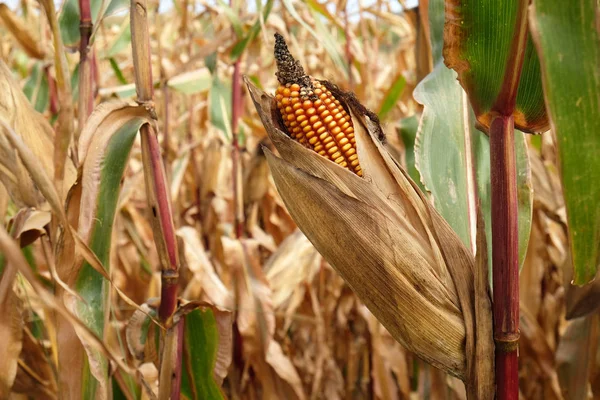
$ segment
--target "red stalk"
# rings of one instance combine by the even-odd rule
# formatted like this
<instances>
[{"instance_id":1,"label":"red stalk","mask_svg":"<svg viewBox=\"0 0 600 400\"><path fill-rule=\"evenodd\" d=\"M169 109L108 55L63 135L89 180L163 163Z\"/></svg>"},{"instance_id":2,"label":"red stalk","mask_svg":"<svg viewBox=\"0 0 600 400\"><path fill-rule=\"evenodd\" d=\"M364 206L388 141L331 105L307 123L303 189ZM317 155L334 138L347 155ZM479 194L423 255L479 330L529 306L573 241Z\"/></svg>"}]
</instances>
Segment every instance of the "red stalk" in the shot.
<instances>
[{"instance_id":1,"label":"red stalk","mask_svg":"<svg viewBox=\"0 0 600 400\"><path fill-rule=\"evenodd\" d=\"M514 146L514 113L528 34L527 23L527 8L530 0L520 0L515 23L514 36L511 46L501 89L492 109L496 114L490 125L490 143L492 211L492 228L493 306L494 336L495 345L496 393L496 400L519 400L518 365L519 317L519 265L518 242L518 207L516 173L516 162Z\"/></svg>"},{"instance_id":2,"label":"red stalk","mask_svg":"<svg viewBox=\"0 0 600 400\"><path fill-rule=\"evenodd\" d=\"M169 330L172 326L174 313L177 307L179 268L178 249L169 194L169 188L159 145L156 134L150 124L144 124L140 130L142 142L142 153L148 205L152 211L152 222L155 241L161 265L161 300L158 312L160 320ZM157 119L153 102L153 81L152 77L150 37L148 27L148 13L146 0L131 0L130 22L132 34L132 50L138 103L143 104L148 108L152 116ZM165 357L164 351L170 352L171 348L165 347L160 355L161 359L160 376L166 375L172 379L171 385L161 384L159 398L165 398L178 399L180 395L181 371L181 360L183 340L183 323L176 326L178 339L175 363L161 362L171 357Z\"/></svg>"},{"instance_id":3,"label":"red stalk","mask_svg":"<svg viewBox=\"0 0 600 400\"><path fill-rule=\"evenodd\" d=\"M519 335L519 300L518 225L517 218L518 208L516 184L516 164L514 146L514 121L512 116L499 116L493 119L490 128L490 138L492 182L492 232L493 248L492 252L493 266L493 300L494 338L496 346L496 376L498 400L518 400L518 362L517 355Z\"/></svg>"},{"instance_id":4,"label":"red stalk","mask_svg":"<svg viewBox=\"0 0 600 400\"><path fill-rule=\"evenodd\" d=\"M91 17L90 0L79 0L80 16L80 45L79 50L80 54L79 77L78 123L79 121L78 132L82 130L84 124L93 109L92 70L91 61L88 56L89 50L89 42L93 26Z\"/></svg>"},{"instance_id":5,"label":"red stalk","mask_svg":"<svg viewBox=\"0 0 600 400\"><path fill-rule=\"evenodd\" d=\"M140 131L143 141L142 148L147 149L148 153L147 157L151 166L152 176L148 178L153 180L151 187L154 192L153 196L156 203L153 207L153 213L155 213L157 221L160 226L159 230L162 234L162 238L154 238L157 242L164 241L164 254L158 256L167 259L161 260L162 268L161 302L159 309L159 316L162 322L168 320L174 312L177 306L178 272L178 265L177 245L172 217L165 171L162 162L160 147L156 136L148 124L142 127Z\"/></svg>"}]
</instances>

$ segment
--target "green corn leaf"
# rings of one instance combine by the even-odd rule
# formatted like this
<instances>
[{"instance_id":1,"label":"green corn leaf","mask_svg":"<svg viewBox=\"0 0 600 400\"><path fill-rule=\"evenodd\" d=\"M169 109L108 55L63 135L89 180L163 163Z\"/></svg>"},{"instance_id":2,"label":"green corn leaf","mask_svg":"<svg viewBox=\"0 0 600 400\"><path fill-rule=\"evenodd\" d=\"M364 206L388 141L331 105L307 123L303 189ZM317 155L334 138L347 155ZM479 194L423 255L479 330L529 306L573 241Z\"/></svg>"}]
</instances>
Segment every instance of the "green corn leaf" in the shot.
<instances>
[{"instance_id":1,"label":"green corn leaf","mask_svg":"<svg viewBox=\"0 0 600 400\"><path fill-rule=\"evenodd\" d=\"M43 113L47 108L49 101L49 88L47 78L41 66L41 62L36 62L32 68L30 75L25 84L23 91L29 100L34 106L37 111Z\"/></svg>"},{"instance_id":2,"label":"green corn leaf","mask_svg":"<svg viewBox=\"0 0 600 400\"><path fill-rule=\"evenodd\" d=\"M526 0L502 0L492 1L470 0L446 0L446 21L444 29L445 44L443 51L446 64L457 71L459 80L466 91L478 121L484 128L488 128L491 121L493 108L507 86L505 82L506 67L514 64L515 46L517 34L519 30L519 12L527 9ZM528 132L542 132L548 129L548 124L541 83L539 61L529 36L525 45L525 55L516 100L516 105L514 113L515 127ZM506 80L512 78L513 74L507 73ZM527 29L526 23L521 29Z\"/></svg>"},{"instance_id":3,"label":"green corn leaf","mask_svg":"<svg viewBox=\"0 0 600 400\"><path fill-rule=\"evenodd\" d=\"M112 43L109 49L103 56L105 58L111 58L115 56L124 50L130 51L131 41L131 30L129 20L125 19L120 33Z\"/></svg>"},{"instance_id":4,"label":"green corn leaf","mask_svg":"<svg viewBox=\"0 0 600 400\"><path fill-rule=\"evenodd\" d=\"M226 84L215 75L213 79L211 89L210 87L209 102L209 109L210 119L213 125L221 130L224 134L225 138L229 140L232 136L231 131L231 91L230 84Z\"/></svg>"},{"instance_id":5,"label":"green corn leaf","mask_svg":"<svg viewBox=\"0 0 600 400\"><path fill-rule=\"evenodd\" d=\"M599 3L594 0L571 2L555 0L536 0L530 16L533 34L541 60L545 97L551 120L551 124L557 138L561 173L569 230L569 239L574 269L574 284L582 285L593 279L600 264L600 226L600 148L600 32L598 27Z\"/></svg>"},{"instance_id":6,"label":"green corn leaf","mask_svg":"<svg viewBox=\"0 0 600 400\"><path fill-rule=\"evenodd\" d=\"M414 182L418 185L421 190L425 192L426 190L421 182L421 177L415 163L415 142L417 134L419 122L419 118L417 115L410 116L401 120L398 132L405 148L405 158L407 171Z\"/></svg>"},{"instance_id":7,"label":"green corn leaf","mask_svg":"<svg viewBox=\"0 0 600 400\"><path fill-rule=\"evenodd\" d=\"M215 367L220 335L215 316L212 310L208 309L196 309L185 316L184 353L182 364L182 394L191 399L224 399L223 393L213 377L213 371Z\"/></svg>"},{"instance_id":8,"label":"green corn leaf","mask_svg":"<svg viewBox=\"0 0 600 400\"><path fill-rule=\"evenodd\" d=\"M79 29L80 21L80 16L78 0L66 0L63 4L58 20L61 34L65 47L73 47L78 45L80 38L80 33ZM122 0L105 0L108 4L104 12L101 17L104 18L128 7L130 1ZM103 5L103 0L90 0L92 20L94 24L99 20L99 16Z\"/></svg>"},{"instance_id":9,"label":"green corn leaf","mask_svg":"<svg viewBox=\"0 0 600 400\"><path fill-rule=\"evenodd\" d=\"M112 228L116 212L122 178L134 140L141 126L150 121L149 113L142 107L119 102L112 102L99 105L87 121L80 138L79 156L83 164L81 182L83 189L81 194L78 232L105 268L109 269ZM85 261L76 274L74 289L86 303L80 302L75 305L75 312L82 322L102 339L106 318L110 311L110 303L107 298L109 286L105 279ZM83 398L95 398L99 385L105 388L108 383L108 361L96 350L88 349L88 361L82 373L82 386Z\"/></svg>"},{"instance_id":10,"label":"green corn leaf","mask_svg":"<svg viewBox=\"0 0 600 400\"><path fill-rule=\"evenodd\" d=\"M390 87L385 94L381 105L379 110L378 115L381 120L385 119L387 115L393 108L397 103L403 91L406 84L406 80L402 74L398 74L398 75Z\"/></svg>"},{"instance_id":11,"label":"green corn leaf","mask_svg":"<svg viewBox=\"0 0 600 400\"><path fill-rule=\"evenodd\" d=\"M210 89L213 82L211 74L208 68L202 68L197 70L186 72L169 79L168 84L169 87L179 92L189 95L208 91Z\"/></svg>"},{"instance_id":12,"label":"green corn leaf","mask_svg":"<svg viewBox=\"0 0 600 400\"><path fill-rule=\"evenodd\" d=\"M414 94L415 99L424 106L415 146L416 165L421 175L422 182L432 196L434 205L463 241L468 248L474 249L476 235L476 207L479 200L485 221L487 238L491 238L491 189L489 155L489 141L485 134L475 129L475 116L463 90L456 79L457 74L444 65L441 56L442 31L438 29L431 32L432 47L437 62L433 70L416 88ZM531 227L532 200L531 177L525 138L523 132L515 131L516 139L518 200L519 204L519 258L521 266L525 256ZM432 27L444 17L443 0L432 0L430 4L429 14ZM488 258L491 272L491 240L488 239Z\"/></svg>"},{"instance_id":13,"label":"green corn leaf","mask_svg":"<svg viewBox=\"0 0 600 400\"><path fill-rule=\"evenodd\" d=\"M273 7L274 0L268 0L264 8L262 13L245 37L236 44L233 48L231 52L231 57L232 61L236 61L243 53L246 48L256 37L259 34L264 23L267 19Z\"/></svg>"},{"instance_id":14,"label":"green corn leaf","mask_svg":"<svg viewBox=\"0 0 600 400\"><path fill-rule=\"evenodd\" d=\"M121 84L123 85L127 84L127 81L118 65L117 61L113 58L109 58L109 61L115 75Z\"/></svg>"}]
</instances>

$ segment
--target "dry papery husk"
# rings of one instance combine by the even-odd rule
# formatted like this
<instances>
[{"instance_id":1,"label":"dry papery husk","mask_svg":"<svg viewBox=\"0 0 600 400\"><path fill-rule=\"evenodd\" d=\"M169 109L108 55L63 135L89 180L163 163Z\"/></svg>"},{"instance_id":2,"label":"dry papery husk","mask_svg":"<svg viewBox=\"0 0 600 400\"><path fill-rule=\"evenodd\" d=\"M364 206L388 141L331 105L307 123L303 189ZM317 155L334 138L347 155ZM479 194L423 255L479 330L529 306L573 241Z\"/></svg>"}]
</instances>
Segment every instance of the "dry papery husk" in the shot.
<instances>
[{"instance_id":1,"label":"dry papery husk","mask_svg":"<svg viewBox=\"0 0 600 400\"><path fill-rule=\"evenodd\" d=\"M358 156L364 173L362 178L296 142L286 134L273 97L256 88L246 79L249 91L266 130L281 158L264 149L277 188L295 222L316 248L341 276L397 341L429 363L464 381L470 399L493 399L494 393L492 319L484 259L477 261L446 222L429 203L404 170L389 154L380 140L382 130L377 121L355 98L324 82L350 113L354 125Z\"/></svg>"},{"instance_id":2,"label":"dry papery husk","mask_svg":"<svg viewBox=\"0 0 600 400\"><path fill-rule=\"evenodd\" d=\"M19 85L14 79L10 70L4 62L0 59L0 121L15 131L19 138L31 151L39 163L49 176L54 176L53 154L54 150L54 131L43 115L36 111L22 91ZM45 201L18 154L5 135L5 126L0 126L0 183L4 184L11 198L18 207L40 207ZM70 159L66 159L65 176L66 187L70 187L76 177L76 170ZM59 193L64 198L67 193Z\"/></svg>"}]
</instances>

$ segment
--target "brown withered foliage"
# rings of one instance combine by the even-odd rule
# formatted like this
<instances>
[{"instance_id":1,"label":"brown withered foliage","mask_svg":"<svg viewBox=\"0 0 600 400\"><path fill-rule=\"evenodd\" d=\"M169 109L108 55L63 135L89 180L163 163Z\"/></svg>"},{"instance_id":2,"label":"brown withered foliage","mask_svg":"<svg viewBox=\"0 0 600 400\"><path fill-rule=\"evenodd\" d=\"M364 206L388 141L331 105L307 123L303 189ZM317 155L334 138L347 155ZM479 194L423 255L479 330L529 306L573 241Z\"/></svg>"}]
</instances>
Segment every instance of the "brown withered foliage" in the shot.
<instances>
[{"instance_id":1,"label":"brown withered foliage","mask_svg":"<svg viewBox=\"0 0 600 400\"><path fill-rule=\"evenodd\" d=\"M294 2L295 12L278 1L264 21L255 10L184 1L176 7L158 10L158 2L149 3L150 43L158 133L167 174L181 262L179 296L189 302L202 301L230 311L231 337L224 338L213 373L228 399L466 399L466 391L460 380L422 361L381 324L295 224L275 186L266 158L276 151L244 87L238 133L240 158L232 158L231 89L233 66L232 54L250 36L239 60L242 73L267 93L274 93L279 85L273 53L274 33L280 33L307 74L321 80L332 93L353 92L347 99L376 112L368 116L387 132L385 147L403 165L407 146L395 133L402 118L420 114L420 107L412 98L412 89L429 69L426 25L415 10L399 11L395 0L345 10L343 2ZM60 370L57 364L57 329L67 333L61 340L77 340L81 323L67 317L60 297L47 297L50 288L68 292L68 277L56 272L60 241L49 215L54 207L6 136L4 124L0 128L0 388L0 397L48 399L67 398L61 387L78 376L78 369ZM584 289L570 286L565 215L553 143L549 134L530 148L534 190L533 226L527 256L521 274L520 388L524 399L582 399L600 396L597 301L598 285ZM126 398L150 398L158 386L157 348L127 338L141 324L140 310L149 313L160 293L160 267L147 205L140 143L135 144L120 188L110 254L111 310L103 343L86 342L110 359L110 379ZM17 10L0 7L0 88L0 118L27 145L51 178L54 170L52 162L58 104L52 37L45 13L36 2L24 1ZM91 56L95 106L117 97L130 103L136 98L126 15L116 13L95 23ZM407 82L393 108L381 122L375 117L400 77ZM71 144L64 182L70 186L76 179L77 147ZM72 74L78 63L77 44L67 43L66 61ZM30 265L5 262L21 246ZM58 191L60 202L81 197L76 185L69 194ZM236 236L236 216L241 216L243 236ZM84 360L73 358L73 365L82 365Z\"/></svg>"}]
</instances>

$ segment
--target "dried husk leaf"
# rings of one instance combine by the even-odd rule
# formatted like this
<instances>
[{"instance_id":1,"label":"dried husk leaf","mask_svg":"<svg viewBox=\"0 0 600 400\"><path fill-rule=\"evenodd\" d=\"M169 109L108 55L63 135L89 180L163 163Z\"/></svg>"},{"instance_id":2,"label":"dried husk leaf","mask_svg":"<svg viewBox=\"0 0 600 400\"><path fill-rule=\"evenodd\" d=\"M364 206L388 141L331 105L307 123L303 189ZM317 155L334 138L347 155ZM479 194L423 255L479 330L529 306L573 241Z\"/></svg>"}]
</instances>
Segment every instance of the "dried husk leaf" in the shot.
<instances>
[{"instance_id":1,"label":"dried husk leaf","mask_svg":"<svg viewBox=\"0 0 600 400\"><path fill-rule=\"evenodd\" d=\"M279 115L273 98L246 82L265 128L283 159L265 151L276 185L292 217L313 244L397 340L426 361L465 381L472 398L493 398L491 318L490 303L485 279L475 279L475 260L446 222L433 208L404 171L385 150L379 139L382 131L376 118L352 97L346 95L327 83L328 87L352 114L359 158L365 176L361 178L290 139L282 130ZM477 292L481 299L476 305L473 282L477 282ZM478 335L477 325L482 324L484 334ZM476 359L476 349L479 356L486 355L483 359Z\"/></svg>"},{"instance_id":2,"label":"dried husk leaf","mask_svg":"<svg viewBox=\"0 0 600 400\"><path fill-rule=\"evenodd\" d=\"M410 236L397 227L395 223L374 207L342 193L329 183L313 176L266 152L276 184L289 211L309 239L396 339L434 365L461 377L465 376L463 346L465 331L458 305L448 298L446 289L433 275L426 259L415 250ZM420 281L423 294L411 283Z\"/></svg>"},{"instance_id":3,"label":"dried husk leaf","mask_svg":"<svg viewBox=\"0 0 600 400\"><path fill-rule=\"evenodd\" d=\"M0 119L16 132L24 144L35 157L36 161L50 178L54 175L54 169L52 156L54 147L54 133L52 128L43 116L33 108L17 83L14 79L10 70L2 60L0 60ZM30 173L24 165L8 138L0 134L0 179L8 191L10 196L18 207L38 207L44 202L44 198L30 177ZM70 187L75 180L76 174L75 168L71 161L67 160L65 167L65 183ZM58 193L63 200L67 193ZM6 128L0 128L1 133Z\"/></svg>"}]
</instances>

